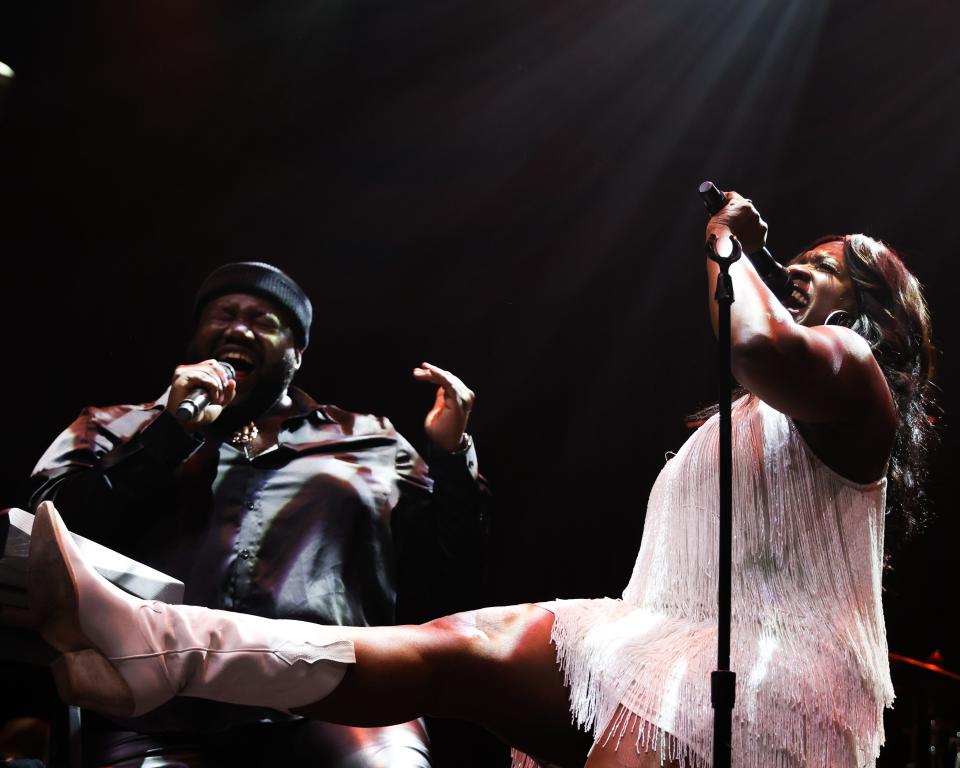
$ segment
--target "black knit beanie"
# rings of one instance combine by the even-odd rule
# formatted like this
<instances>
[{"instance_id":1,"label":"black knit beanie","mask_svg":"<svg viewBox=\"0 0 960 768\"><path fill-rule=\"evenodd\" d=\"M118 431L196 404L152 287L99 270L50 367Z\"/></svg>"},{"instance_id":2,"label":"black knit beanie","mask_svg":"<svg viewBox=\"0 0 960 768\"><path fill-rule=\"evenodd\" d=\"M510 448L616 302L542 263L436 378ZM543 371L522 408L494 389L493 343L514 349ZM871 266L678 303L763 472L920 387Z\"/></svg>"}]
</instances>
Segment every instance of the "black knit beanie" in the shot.
<instances>
[{"instance_id":1,"label":"black knit beanie","mask_svg":"<svg viewBox=\"0 0 960 768\"><path fill-rule=\"evenodd\" d=\"M210 273L199 288L194 304L194 321L198 319L203 307L212 299L231 293L240 293L260 295L275 302L289 312L293 320L293 330L301 350L307 347L313 314L311 302L297 283L281 270L269 264L258 262L240 262L222 265Z\"/></svg>"}]
</instances>

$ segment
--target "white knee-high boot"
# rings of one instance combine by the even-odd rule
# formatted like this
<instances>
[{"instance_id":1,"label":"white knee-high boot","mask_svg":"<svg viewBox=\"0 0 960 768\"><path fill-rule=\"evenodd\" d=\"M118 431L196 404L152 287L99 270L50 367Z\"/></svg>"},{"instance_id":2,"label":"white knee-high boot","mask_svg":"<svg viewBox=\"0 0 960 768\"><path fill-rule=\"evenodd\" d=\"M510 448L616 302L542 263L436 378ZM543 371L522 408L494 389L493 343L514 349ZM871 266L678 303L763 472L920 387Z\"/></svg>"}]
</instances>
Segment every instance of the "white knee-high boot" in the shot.
<instances>
[{"instance_id":1,"label":"white knee-high boot","mask_svg":"<svg viewBox=\"0 0 960 768\"><path fill-rule=\"evenodd\" d=\"M290 620L277 620L191 606L175 606L135 598L106 581L85 561L51 502L44 502L37 509L32 533L28 577L28 598L45 640L63 654L52 667L58 688L64 700L111 715L127 717L147 713L177 694L286 710L321 700L340 683L349 664L355 661L353 644L341 628Z\"/></svg>"}]
</instances>

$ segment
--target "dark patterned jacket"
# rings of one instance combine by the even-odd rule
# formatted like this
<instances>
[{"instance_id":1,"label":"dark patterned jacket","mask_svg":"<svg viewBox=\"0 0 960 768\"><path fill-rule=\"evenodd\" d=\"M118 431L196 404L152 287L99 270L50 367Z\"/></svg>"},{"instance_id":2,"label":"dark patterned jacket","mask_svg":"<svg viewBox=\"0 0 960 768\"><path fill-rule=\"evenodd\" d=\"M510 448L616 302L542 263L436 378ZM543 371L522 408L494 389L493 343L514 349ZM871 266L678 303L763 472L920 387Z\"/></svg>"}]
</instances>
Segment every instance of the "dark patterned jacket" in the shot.
<instances>
[{"instance_id":1,"label":"dark patterned jacket","mask_svg":"<svg viewBox=\"0 0 960 768\"><path fill-rule=\"evenodd\" d=\"M150 404L87 408L49 447L34 470L29 491L31 507L46 498L53 501L71 529L184 581L185 603L344 626L390 624L397 619L397 590L401 620L419 621L475 605L483 575L489 504L470 439L463 450L452 454L436 451L431 470L388 420L318 405L300 389L290 388L298 415L285 420L276 448L249 460L234 446L186 434L164 408L165 396Z\"/></svg>"}]
</instances>

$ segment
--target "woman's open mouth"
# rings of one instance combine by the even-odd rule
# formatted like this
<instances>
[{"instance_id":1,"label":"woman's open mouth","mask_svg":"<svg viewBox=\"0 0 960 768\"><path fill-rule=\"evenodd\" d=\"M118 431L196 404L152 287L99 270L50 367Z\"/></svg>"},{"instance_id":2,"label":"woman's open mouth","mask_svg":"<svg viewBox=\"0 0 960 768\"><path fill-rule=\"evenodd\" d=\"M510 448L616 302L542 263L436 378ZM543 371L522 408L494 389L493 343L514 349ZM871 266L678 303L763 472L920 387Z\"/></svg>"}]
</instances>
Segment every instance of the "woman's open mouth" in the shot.
<instances>
[{"instance_id":1,"label":"woman's open mouth","mask_svg":"<svg viewBox=\"0 0 960 768\"><path fill-rule=\"evenodd\" d=\"M806 309L810 302L810 298L805 289L796 283L793 283L791 292L783 301L784 306L796 320Z\"/></svg>"}]
</instances>

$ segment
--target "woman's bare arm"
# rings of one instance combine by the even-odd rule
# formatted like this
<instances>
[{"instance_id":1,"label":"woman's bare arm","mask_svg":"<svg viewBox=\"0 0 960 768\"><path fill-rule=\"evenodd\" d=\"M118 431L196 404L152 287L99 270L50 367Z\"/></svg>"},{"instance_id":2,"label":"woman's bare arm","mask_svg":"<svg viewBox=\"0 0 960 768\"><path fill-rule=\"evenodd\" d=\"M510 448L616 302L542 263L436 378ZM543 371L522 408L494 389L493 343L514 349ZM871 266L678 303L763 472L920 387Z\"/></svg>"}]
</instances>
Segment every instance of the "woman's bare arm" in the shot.
<instances>
[{"instance_id":1,"label":"woman's bare arm","mask_svg":"<svg viewBox=\"0 0 960 768\"><path fill-rule=\"evenodd\" d=\"M820 325L809 327L797 323L762 280L745 256L729 267L736 297L731 312L731 362L734 375L744 387L774 407L801 422L812 424L880 424L891 437L895 428L895 408L885 378L866 341L845 327ZM731 203L711 220L706 232L717 237L719 249L728 248L731 233L739 237L746 253L760 249L765 239L766 226L750 203L734 193L727 193ZM717 309L713 296L719 267L711 260L706 260L711 317L716 331Z\"/></svg>"}]
</instances>

